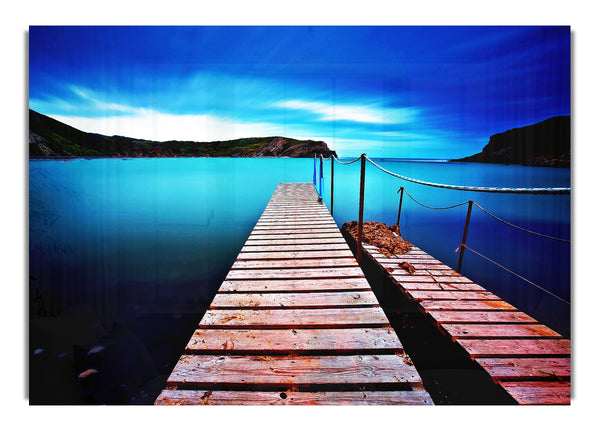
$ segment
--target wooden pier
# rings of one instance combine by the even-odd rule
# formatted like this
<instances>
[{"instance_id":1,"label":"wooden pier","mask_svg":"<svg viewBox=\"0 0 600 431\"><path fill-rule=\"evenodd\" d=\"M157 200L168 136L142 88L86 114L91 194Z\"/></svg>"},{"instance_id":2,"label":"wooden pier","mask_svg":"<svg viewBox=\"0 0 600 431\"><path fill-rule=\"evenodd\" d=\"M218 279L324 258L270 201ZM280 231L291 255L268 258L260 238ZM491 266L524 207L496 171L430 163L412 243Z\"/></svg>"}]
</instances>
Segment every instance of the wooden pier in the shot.
<instances>
[{"instance_id":1,"label":"wooden pier","mask_svg":"<svg viewBox=\"0 0 600 431\"><path fill-rule=\"evenodd\" d=\"M420 310L425 314L449 337L466 351L472 360L479 364L518 404L570 404L570 341L537 321L416 247L412 246L407 253L390 258L379 252L375 246L364 244L363 248L367 257L373 260L409 300L417 303ZM411 264L415 270L412 275L398 265L405 262Z\"/></svg>"},{"instance_id":2,"label":"wooden pier","mask_svg":"<svg viewBox=\"0 0 600 431\"><path fill-rule=\"evenodd\" d=\"M230 270L169 378L166 387L154 403L160 405L187 404L213 405L222 404L274 405L305 404L405 404L420 405L433 404L417 371L402 346L329 212L310 183L284 183L278 185L272 197Z\"/></svg>"}]
</instances>

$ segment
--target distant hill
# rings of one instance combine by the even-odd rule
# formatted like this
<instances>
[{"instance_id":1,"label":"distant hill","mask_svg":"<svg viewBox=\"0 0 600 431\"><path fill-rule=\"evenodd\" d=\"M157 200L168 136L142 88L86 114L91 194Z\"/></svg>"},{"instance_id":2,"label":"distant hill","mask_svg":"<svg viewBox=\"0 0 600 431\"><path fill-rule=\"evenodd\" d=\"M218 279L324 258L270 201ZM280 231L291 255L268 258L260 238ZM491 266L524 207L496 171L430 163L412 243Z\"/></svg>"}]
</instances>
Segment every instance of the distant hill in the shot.
<instances>
[{"instance_id":1,"label":"distant hill","mask_svg":"<svg viewBox=\"0 0 600 431\"><path fill-rule=\"evenodd\" d=\"M204 142L186 141L171 141L161 142L118 136L109 136L81 131L30 109L29 114L29 158L40 158L81 157L89 158L100 157L260 157L312 157L316 154L321 154L325 157L335 154L324 141L299 140L283 137L261 137L247 138L225 141Z\"/></svg>"},{"instance_id":2,"label":"distant hill","mask_svg":"<svg viewBox=\"0 0 600 431\"><path fill-rule=\"evenodd\" d=\"M487 163L519 164L533 166L562 167L570 167L571 152L570 147L570 136L571 126L570 116L557 116L532 125L513 129L500 133L491 136L489 142L480 153L464 158L452 160L453 161Z\"/></svg>"}]
</instances>

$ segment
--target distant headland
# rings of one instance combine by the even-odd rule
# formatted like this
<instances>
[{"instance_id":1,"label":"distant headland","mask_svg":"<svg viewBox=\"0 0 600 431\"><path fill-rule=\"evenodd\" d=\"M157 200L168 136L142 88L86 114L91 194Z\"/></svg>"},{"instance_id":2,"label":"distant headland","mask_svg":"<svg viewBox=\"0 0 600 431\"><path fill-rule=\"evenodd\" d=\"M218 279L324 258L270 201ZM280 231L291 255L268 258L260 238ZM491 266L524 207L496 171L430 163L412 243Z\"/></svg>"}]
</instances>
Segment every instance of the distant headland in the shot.
<instances>
[{"instance_id":1,"label":"distant headland","mask_svg":"<svg viewBox=\"0 0 600 431\"><path fill-rule=\"evenodd\" d=\"M328 148L324 141L300 140L283 137L257 137L223 141L204 142L186 141L169 141L161 142L118 136L109 136L84 132L30 109L29 114L29 158L69 158L73 157L90 158L100 158L117 157L121 158L152 157L312 157L316 154L321 154L325 157L338 154Z\"/></svg>"},{"instance_id":2,"label":"distant headland","mask_svg":"<svg viewBox=\"0 0 600 431\"><path fill-rule=\"evenodd\" d=\"M486 163L520 164L530 166L559 167L570 167L571 152L570 143L571 120L569 116L558 116L527 126L513 129L500 133L492 135L488 143L481 152L465 158L450 160L452 161Z\"/></svg>"}]
</instances>

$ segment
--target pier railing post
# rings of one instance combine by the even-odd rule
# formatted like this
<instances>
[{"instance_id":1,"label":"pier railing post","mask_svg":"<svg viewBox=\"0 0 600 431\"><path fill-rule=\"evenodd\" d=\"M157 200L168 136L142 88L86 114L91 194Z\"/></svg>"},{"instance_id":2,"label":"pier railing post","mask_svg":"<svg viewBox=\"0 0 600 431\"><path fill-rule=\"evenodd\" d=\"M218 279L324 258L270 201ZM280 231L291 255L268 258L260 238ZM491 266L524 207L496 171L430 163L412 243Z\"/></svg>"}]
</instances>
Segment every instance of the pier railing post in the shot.
<instances>
[{"instance_id":1,"label":"pier railing post","mask_svg":"<svg viewBox=\"0 0 600 431\"><path fill-rule=\"evenodd\" d=\"M321 153L319 156L320 162L320 166L319 185L319 194L321 198L320 201L322 201L323 191L322 189L323 185L323 180L324 176L323 171L323 158Z\"/></svg>"},{"instance_id":2,"label":"pier railing post","mask_svg":"<svg viewBox=\"0 0 600 431\"><path fill-rule=\"evenodd\" d=\"M401 212L403 196L404 191L404 187L402 187L399 189L400 195L398 211L397 220L398 231L401 236L400 228L400 224L399 226L400 220Z\"/></svg>"},{"instance_id":3,"label":"pier railing post","mask_svg":"<svg viewBox=\"0 0 600 431\"><path fill-rule=\"evenodd\" d=\"M361 162L360 185L359 210L358 228L357 241L357 251L356 255L357 261L360 265L361 256L362 252L363 228L364 199L365 173L365 160L366 155L363 153L361 156Z\"/></svg>"},{"instance_id":4,"label":"pier railing post","mask_svg":"<svg viewBox=\"0 0 600 431\"><path fill-rule=\"evenodd\" d=\"M458 263L456 271L460 273L462 265L464 253L467 237L468 232L473 201L469 199L468 204L468 208L462 240L460 246L460 251Z\"/></svg>"},{"instance_id":5,"label":"pier railing post","mask_svg":"<svg viewBox=\"0 0 600 431\"><path fill-rule=\"evenodd\" d=\"M330 211L333 218L334 204L334 166L335 162L332 154L331 156L331 195L330 200L331 198Z\"/></svg>"}]
</instances>

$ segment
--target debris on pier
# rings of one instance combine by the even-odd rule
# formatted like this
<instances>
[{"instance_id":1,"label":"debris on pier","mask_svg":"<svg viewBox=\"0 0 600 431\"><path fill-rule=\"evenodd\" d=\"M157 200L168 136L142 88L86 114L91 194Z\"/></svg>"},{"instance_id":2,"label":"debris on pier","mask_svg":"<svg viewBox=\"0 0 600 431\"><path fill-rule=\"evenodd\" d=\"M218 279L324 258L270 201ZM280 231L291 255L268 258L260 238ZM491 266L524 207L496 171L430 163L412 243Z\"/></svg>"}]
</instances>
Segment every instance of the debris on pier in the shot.
<instances>
[{"instance_id":1,"label":"debris on pier","mask_svg":"<svg viewBox=\"0 0 600 431\"><path fill-rule=\"evenodd\" d=\"M380 222L363 222L363 242L375 246L383 254L389 257L406 253L412 244L400 236L398 225L392 225L390 226ZM342 231L348 231L356 241L358 234L358 221L345 222L342 226Z\"/></svg>"}]
</instances>

